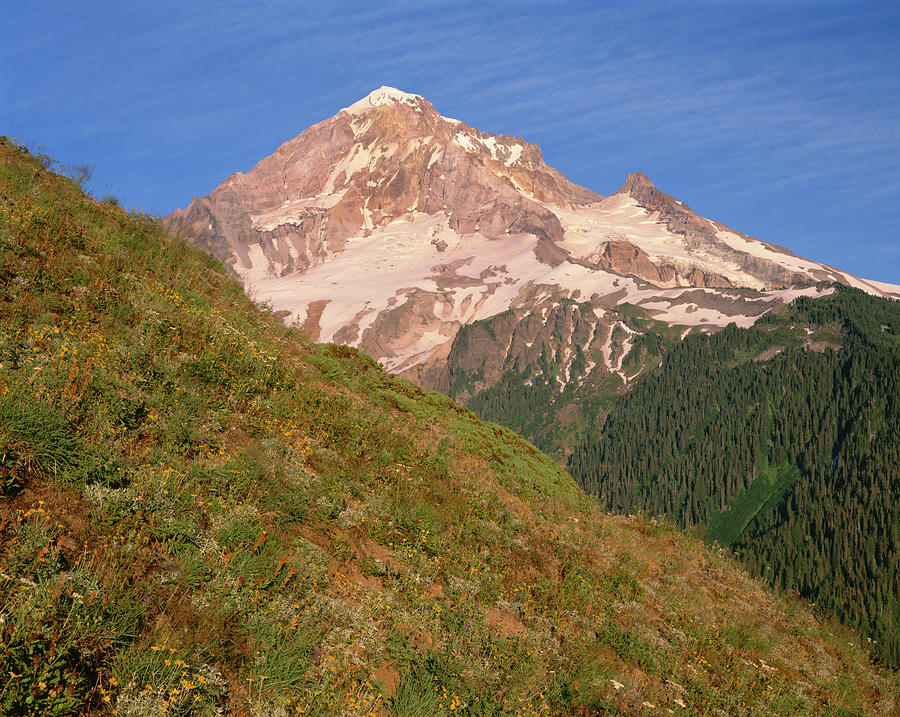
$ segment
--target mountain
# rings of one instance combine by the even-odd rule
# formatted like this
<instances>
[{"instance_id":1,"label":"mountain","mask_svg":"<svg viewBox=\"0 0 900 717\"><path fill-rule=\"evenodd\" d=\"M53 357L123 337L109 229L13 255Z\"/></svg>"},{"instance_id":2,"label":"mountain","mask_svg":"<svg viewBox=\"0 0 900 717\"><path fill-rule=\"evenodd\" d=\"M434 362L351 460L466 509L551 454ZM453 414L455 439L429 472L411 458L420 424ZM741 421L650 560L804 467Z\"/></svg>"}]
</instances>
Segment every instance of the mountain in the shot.
<instances>
[{"instance_id":1,"label":"mountain","mask_svg":"<svg viewBox=\"0 0 900 717\"><path fill-rule=\"evenodd\" d=\"M0 675L0 711L4 714L338 714L439 715L670 713L879 714L897 709L898 675L872 665L859 636L813 614L790 596L776 595L742 571L732 558L663 523L606 514L564 471L509 430L482 422L447 398L384 372L372 359L347 346L317 345L250 301L216 261L161 230L153 219L86 196L74 182L47 170L48 161L0 138Z\"/></svg>"},{"instance_id":2,"label":"mountain","mask_svg":"<svg viewBox=\"0 0 900 717\"><path fill-rule=\"evenodd\" d=\"M707 330L733 323L746 327L772 308L801 295L823 295L833 281L855 286L874 294L900 296L900 287L865 281L840 270L792 255L788 250L752 238L694 214L688 206L656 189L647 177L633 173L616 193L605 197L571 183L544 162L539 146L507 135L488 134L439 114L424 98L384 86L281 146L246 174L234 173L210 194L167 216L165 226L193 237L232 268L252 294L303 326L314 339L350 344L367 351L391 371L408 376L424 386L448 392L458 367L448 360L459 328L512 311L506 322L513 343L491 347L490 359L497 365L529 353L549 327L573 300L586 304L578 346L564 342L560 389L593 373L626 376L621 363L634 338L616 308L627 303L670 325ZM498 372L489 365L475 389L489 389ZM626 335L613 347L616 329ZM576 366L576 347L585 360Z\"/></svg>"}]
</instances>

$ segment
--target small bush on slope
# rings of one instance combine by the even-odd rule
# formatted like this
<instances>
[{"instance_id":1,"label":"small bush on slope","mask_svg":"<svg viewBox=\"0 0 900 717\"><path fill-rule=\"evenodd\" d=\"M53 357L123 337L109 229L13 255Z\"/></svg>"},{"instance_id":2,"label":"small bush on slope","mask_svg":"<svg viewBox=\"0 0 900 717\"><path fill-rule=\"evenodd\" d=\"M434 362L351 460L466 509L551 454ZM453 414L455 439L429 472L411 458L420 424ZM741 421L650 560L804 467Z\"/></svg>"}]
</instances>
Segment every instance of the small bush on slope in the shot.
<instances>
[{"instance_id":1,"label":"small bush on slope","mask_svg":"<svg viewBox=\"0 0 900 717\"><path fill-rule=\"evenodd\" d=\"M0 497L0 712L160 714L598 714L605 711L726 713L851 714L893 709L897 676L874 668L853 634L815 620L798 602L773 596L722 555L662 524L603 514L554 463L506 429L480 423L466 409L384 373L372 360L345 346L314 345L252 304L214 261L160 231L151 219L90 198L6 140L0 146L0 438L6 479Z\"/></svg>"}]
</instances>

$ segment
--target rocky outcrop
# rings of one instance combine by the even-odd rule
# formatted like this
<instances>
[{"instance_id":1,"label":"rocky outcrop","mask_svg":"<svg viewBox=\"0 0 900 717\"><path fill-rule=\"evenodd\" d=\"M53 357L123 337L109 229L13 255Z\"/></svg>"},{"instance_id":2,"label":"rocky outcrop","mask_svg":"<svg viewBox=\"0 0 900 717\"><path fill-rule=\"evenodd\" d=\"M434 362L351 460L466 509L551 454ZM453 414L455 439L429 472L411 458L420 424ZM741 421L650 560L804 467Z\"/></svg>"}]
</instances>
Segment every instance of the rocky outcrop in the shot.
<instances>
[{"instance_id":1,"label":"rocky outcrop","mask_svg":"<svg viewBox=\"0 0 900 717\"><path fill-rule=\"evenodd\" d=\"M428 387L449 392L457 399L464 402L473 395L495 385L506 372L511 372L528 380L551 369L557 377L560 391L567 383L580 381L598 365L592 356L602 354L611 332L612 314L595 313L588 304L549 301L528 309L511 310L465 327L458 332L447 355L445 371L437 384ZM600 367L604 372L609 369L605 365Z\"/></svg>"},{"instance_id":2,"label":"rocky outcrop","mask_svg":"<svg viewBox=\"0 0 900 717\"><path fill-rule=\"evenodd\" d=\"M596 262L598 267L614 271L618 273L632 275L657 284L663 284L672 282L676 275L675 267L669 263L658 266L651 261L649 256L637 246L625 240L613 240L606 243Z\"/></svg>"},{"instance_id":3,"label":"rocky outcrop","mask_svg":"<svg viewBox=\"0 0 900 717\"><path fill-rule=\"evenodd\" d=\"M688 284L692 286L707 288L728 288L733 286L732 282L727 278L713 272L708 272L703 270L698 267L692 267L684 276Z\"/></svg>"}]
</instances>

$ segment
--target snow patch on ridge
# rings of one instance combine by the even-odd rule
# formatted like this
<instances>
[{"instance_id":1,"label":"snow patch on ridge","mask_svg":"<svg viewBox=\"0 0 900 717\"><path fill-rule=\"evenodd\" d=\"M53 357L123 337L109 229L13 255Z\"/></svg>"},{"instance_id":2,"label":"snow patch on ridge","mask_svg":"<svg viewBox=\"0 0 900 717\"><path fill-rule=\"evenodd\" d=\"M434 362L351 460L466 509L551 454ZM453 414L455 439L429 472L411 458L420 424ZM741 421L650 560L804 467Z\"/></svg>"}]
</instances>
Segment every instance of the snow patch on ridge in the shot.
<instances>
[{"instance_id":1,"label":"snow patch on ridge","mask_svg":"<svg viewBox=\"0 0 900 717\"><path fill-rule=\"evenodd\" d=\"M682 273L688 271L696 265L726 277L737 285L758 289L765 287L762 282L741 269L738 265L710 255L701 248L688 246L683 235L671 232L659 219L658 213L649 211L627 194L615 194L586 207L574 209L546 206L557 215L564 227L564 239L561 243L573 256L594 263L598 261L606 244L611 241L628 241L643 250L654 264L672 264Z\"/></svg>"},{"instance_id":2,"label":"snow patch on ridge","mask_svg":"<svg viewBox=\"0 0 900 717\"><path fill-rule=\"evenodd\" d=\"M509 157L506 159L505 163L508 167L517 162L521 155L523 150L524 149L522 145L517 143L513 145L508 148L510 153Z\"/></svg>"},{"instance_id":3,"label":"snow patch on ridge","mask_svg":"<svg viewBox=\"0 0 900 717\"><path fill-rule=\"evenodd\" d=\"M322 194L332 194L335 190L335 183L343 172L345 182L362 169L373 169L378 161L383 157L393 155L399 148L398 143L392 142L386 148L377 142L365 147L360 144L355 144L352 150L343 156L333 167L324 187Z\"/></svg>"},{"instance_id":4,"label":"snow patch on ridge","mask_svg":"<svg viewBox=\"0 0 900 717\"><path fill-rule=\"evenodd\" d=\"M479 145L489 152L492 159L498 161L503 161L506 166L512 166L520 157L524 148L521 144L506 145L497 141L496 137L490 135L482 137L469 135L463 132L457 132L453 140L455 144L461 147L469 153L477 153Z\"/></svg>"},{"instance_id":5,"label":"snow patch on ridge","mask_svg":"<svg viewBox=\"0 0 900 717\"><path fill-rule=\"evenodd\" d=\"M884 292L884 293L896 298L900 298L900 285L892 284L868 279L864 279L865 282L873 286L880 291Z\"/></svg>"},{"instance_id":6,"label":"snow patch on ridge","mask_svg":"<svg viewBox=\"0 0 900 717\"><path fill-rule=\"evenodd\" d=\"M477 147L469 136L462 132L458 132L455 137L454 142L460 146L468 152L477 152Z\"/></svg>"}]
</instances>

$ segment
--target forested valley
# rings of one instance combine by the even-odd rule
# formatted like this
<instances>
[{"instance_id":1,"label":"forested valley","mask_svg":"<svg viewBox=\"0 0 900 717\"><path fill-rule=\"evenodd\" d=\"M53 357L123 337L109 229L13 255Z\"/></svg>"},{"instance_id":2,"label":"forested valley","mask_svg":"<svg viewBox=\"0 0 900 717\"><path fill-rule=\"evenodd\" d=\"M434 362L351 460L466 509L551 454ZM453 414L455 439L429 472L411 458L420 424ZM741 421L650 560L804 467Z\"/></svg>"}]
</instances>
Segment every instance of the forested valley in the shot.
<instances>
[{"instance_id":1,"label":"forested valley","mask_svg":"<svg viewBox=\"0 0 900 717\"><path fill-rule=\"evenodd\" d=\"M617 399L598 435L588 436L571 454L567 467L579 483L611 511L666 516L683 528L697 527L709 539L731 547L753 571L781 589L795 591L870 637L874 654L896 666L900 657L900 449L900 302L876 298L854 289L839 286L833 295L814 300L801 299L745 330L732 326L712 335L695 334L670 347L660 365Z\"/></svg>"}]
</instances>

